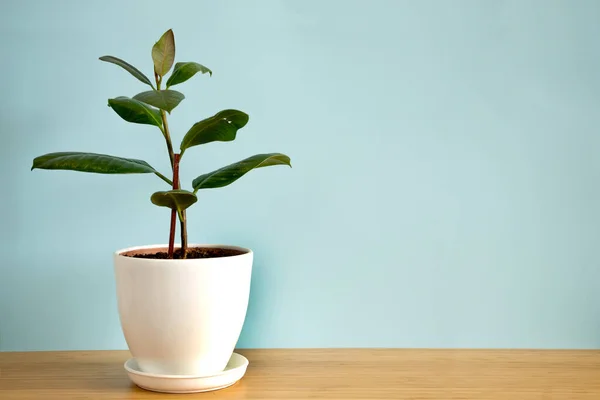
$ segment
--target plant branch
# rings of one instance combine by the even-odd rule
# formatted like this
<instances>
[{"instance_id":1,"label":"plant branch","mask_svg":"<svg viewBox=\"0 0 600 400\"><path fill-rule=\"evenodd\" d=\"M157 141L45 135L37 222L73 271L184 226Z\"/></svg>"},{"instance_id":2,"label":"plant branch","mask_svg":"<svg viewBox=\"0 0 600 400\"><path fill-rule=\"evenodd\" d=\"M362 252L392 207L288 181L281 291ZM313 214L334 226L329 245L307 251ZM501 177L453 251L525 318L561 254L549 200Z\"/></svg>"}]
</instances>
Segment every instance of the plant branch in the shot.
<instances>
[{"instance_id":1,"label":"plant branch","mask_svg":"<svg viewBox=\"0 0 600 400\"><path fill-rule=\"evenodd\" d=\"M186 260L187 256L187 227L186 210L183 210L179 215L180 223L181 245L181 258Z\"/></svg>"},{"instance_id":2,"label":"plant branch","mask_svg":"<svg viewBox=\"0 0 600 400\"><path fill-rule=\"evenodd\" d=\"M170 133L166 113L164 110L160 110L161 117L163 125L161 130L165 139L169 155L171 166L173 170L174 167L174 155ZM154 73L157 89L155 90L160 90L161 86L162 76L159 76L156 72Z\"/></svg>"},{"instance_id":3,"label":"plant branch","mask_svg":"<svg viewBox=\"0 0 600 400\"><path fill-rule=\"evenodd\" d=\"M155 171L155 174L164 181L171 186L173 185L173 182L165 176L159 172L157 171Z\"/></svg>"},{"instance_id":4,"label":"plant branch","mask_svg":"<svg viewBox=\"0 0 600 400\"><path fill-rule=\"evenodd\" d=\"M171 164L172 168L174 167L174 153L170 136L170 133L167 118L166 113L164 110L160 110L161 115L163 123L163 134L165 138L168 151Z\"/></svg>"}]
</instances>

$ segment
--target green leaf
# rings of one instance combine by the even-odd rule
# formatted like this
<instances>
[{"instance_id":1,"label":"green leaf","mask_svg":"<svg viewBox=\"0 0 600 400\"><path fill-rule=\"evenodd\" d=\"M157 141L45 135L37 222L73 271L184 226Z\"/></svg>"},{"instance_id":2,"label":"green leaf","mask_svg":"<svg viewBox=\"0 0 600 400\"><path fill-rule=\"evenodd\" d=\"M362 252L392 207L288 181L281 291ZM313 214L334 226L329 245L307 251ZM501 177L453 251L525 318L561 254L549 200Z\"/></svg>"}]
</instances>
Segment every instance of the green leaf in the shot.
<instances>
[{"instance_id":1,"label":"green leaf","mask_svg":"<svg viewBox=\"0 0 600 400\"><path fill-rule=\"evenodd\" d=\"M181 214L181 212L189 207L195 203L196 203L197 199L196 195L194 193L184 190L178 189L167 191L162 191L154 193L151 197L151 202L156 205L169 208L176 211Z\"/></svg>"},{"instance_id":2,"label":"green leaf","mask_svg":"<svg viewBox=\"0 0 600 400\"><path fill-rule=\"evenodd\" d=\"M172 181L167 178L143 160L131 159L101 154L80 152L56 152L47 154L35 158L31 169L62 170L68 170L93 173L110 174L154 173L172 187Z\"/></svg>"},{"instance_id":3,"label":"green leaf","mask_svg":"<svg viewBox=\"0 0 600 400\"><path fill-rule=\"evenodd\" d=\"M208 73L212 77L212 71L206 67L198 63L194 62L179 62L175 64L174 69L172 74L169 78L167 82L167 88L171 86L179 84L185 82L199 72L203 74Z\"/></svg>"},{"instance_id":4,"label":"green leaf","mask_svg":"<svg viewBox=\"0 0 600 400\"><path fill-rule=\"evenodd\" d=\"M152 49L152 57L154 65L154 71L161 77L167 74L173 64L175 56L175 44L173 31L170 29L161 36L161 37L155 44Z\"/></svg>"},{"instance_id":5,"label":"green leaf","mask_svg":"<svg viewBox=\"0 0 600 400\"><path fill-rule=\"evenodd\" d=\"M170 113L185 97L182 93L172 90L153 90L140 93L134 96L133 99L137 100L150 105L157 107Z\"/></svg>"},{"instance_id":6,"label":"green leaf","mask_svg":"<svg viewBox=\"0 0 600 400\"><path fill-rule=\"evenodd\" d=\"M291 167L290 158L284 154L278 153L271 153L269 154L258 154L233 164L224 167L212 172L200 176L193 180L193 186L194 190L224 187L234 182L253 169L270 166L279 165L287 165Z\"/></svg>"},{"instance_id":7,"label":"green leaf","mask_svg":"<svg viewBox=\"0 0 600 400\"><path fill-rule=\"evenodd\" d=\"M143 160L131 159L101 154L80 152L56 152L47 154L34 158L31 170L35 169L60 170L70 170L84 172L108 174L156 173L155 169Z\"/></svg>"},{"instance_id":8,"label":"green leaf","mask_svg":"<svg viewBox=\"0 0 600 400\"><path fill-rule=\"evenodd\" d=\"M213 116L196 123L191 127L182 140L180 147L182 153L188 148L198 145L216 141L233 141L236 137L237 131L245 126L249 120L249 116L244 112L236 110L223 110Z\"/></svg>"},{"instance_id":9,"label":"green leaf","mask_svg":"<svg viewBox=\"0 0 600 400\"><path fill-rule=\"evenodd\" d=\"M118 58L111 56L104 56L99 58L100 60L118 65L126 70L132 75L140 81L152 87L153 86L150 80L140 71L135 67L124 61Z\"/></svg>"},{"instance_id":10,"label":"green leaf","mask_svg":"<svg viewBox=\"0 0 600 400\"><path fill-rule=\"evenodd\" d=\"M123 96L113 99L109 99L108 102L109 106L122 118L126 121L133 123L146 124L162 127L162 121L160 111L151 107L140 101Z\"/></svg>"}]
</instances>

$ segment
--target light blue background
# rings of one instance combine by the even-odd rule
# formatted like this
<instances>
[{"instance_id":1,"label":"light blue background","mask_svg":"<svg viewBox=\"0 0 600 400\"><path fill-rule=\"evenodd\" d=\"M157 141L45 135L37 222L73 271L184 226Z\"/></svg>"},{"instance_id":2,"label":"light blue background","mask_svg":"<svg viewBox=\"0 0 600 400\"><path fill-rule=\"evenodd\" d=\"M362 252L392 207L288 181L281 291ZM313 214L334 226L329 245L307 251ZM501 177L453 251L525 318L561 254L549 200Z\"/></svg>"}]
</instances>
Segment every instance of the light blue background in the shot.
<instances>
[{"instance_id":1,"label":"light blue background","mask_svg":"<svg viewBox=\"0 0 600 400\"><path fill-rule=\"evenodd\" d=\"M166 172L168 162L160 133L148 126L126 124L105 104L108 98L145 91L144 86L118 67L97 61L105 53L123 58L151 74L150 47L166 29L175 29L178 61L200 61L214 70L214 77L199 76L180 87L188 98L172 113L171 124L176 143L191 124L226 107L248 111L251 121L234 142L212 144L186 152L182 174L187 186L199 174L256 153L278 151L291 155L294 168L259 169L226 189L203 192L198 204L189 211L191 242L239 244L256 251L251 301L239 347L467 347L600 348L600 1L443 1L24 1L0 1L1 94L0 113L2 190L1 203L0 350L126 349L117 314L111 252L124 247L167 241L168 212L149 203L150 194L165 187L155 176L101 176L62 171L29 171L33 157L52 151L92 151L144 159Z\"/></svg>"}]
</instances>

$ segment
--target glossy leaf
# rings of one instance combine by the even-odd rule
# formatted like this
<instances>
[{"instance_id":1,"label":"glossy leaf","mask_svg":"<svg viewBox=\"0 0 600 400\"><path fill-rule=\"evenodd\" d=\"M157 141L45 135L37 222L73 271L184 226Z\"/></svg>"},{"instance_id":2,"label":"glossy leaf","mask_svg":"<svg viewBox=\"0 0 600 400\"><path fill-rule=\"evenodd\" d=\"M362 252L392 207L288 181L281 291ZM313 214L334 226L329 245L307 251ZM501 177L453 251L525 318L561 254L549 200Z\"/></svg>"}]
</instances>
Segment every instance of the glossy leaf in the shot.
<instances>
[{"instance_id":1,"label":"glossy leaf","mask_svg":"<svg viewBox=\"0 0 600 400\"><path fill-rule=\"evenodd\" d=\"M188 148L199 145L215 141L233 141L236 137L237 131L245 126L249 120L249 116L244 112L236 110L223 110L213 116L196 123L190 129L186 134L183 139L180 146L182 153Z\"/></svg>"},{"instance_id":2,"label":"glossy leaf","mask_svg":"<svg viewBox=\"0 0 600 400\"><path fill-rule=\"evenodd\" d=\"M269 154L258 154L233 164L224 167L212 172L200 176L193 180L193 187L195 191L202 189L217 188L226 186L234 182L253 169L278 165L287 165L291 167L290 157L280 153L271 153Z\"/></svg>"},{"instance_id":3,"label":"glossy leaf","mask_svg":"<svg viewBox=\"0 0 600 400\"><path fill-rule=\"evenodd\" d=\"M133 99L137 100L150 105L157 107L170 113L185 97L182 93L172 90L153 90L140 93L134 96Z\"/></svg>"},{"instance_id":4,"label":"glossy leaf","mask_svg":"<svg viewBox=\"0 0 600 400\"><path fill-rule=\"evenodd\" d=\"M155 71L159 76L163 76L167 74L171 68L173 64L175 56L175 44L173 31L170 29L161 36L161 37L155 44L152 49L152 57Z\"/></svg>"},{"instance_id":5,"label":"glossy leaf","mask_svg":"<svg viewBox=\"0 0 600 400\"><path fill-rule=\"evenodd\" d=\"M140 101L122 96L114 99L109 99L108 102L109 106L122 118L126 121L133 123L154 125L161 127L162 125L162 121L160 111Z\"/></svg>"},{"instance_id":6,"label":"glossy leaf","mask_svg":"<svg viewBox=\"0 0 600 400\"><path fill-rule=\"evenodd\" d=\"M210 76L212 76L212 71L206 67L198 63L194 62L179 62L175 64L173 72L169 78L167 82L167 88L171 86L179 84L185 82L199 72L203 74L209 73Z\"/></svg>"},{"instance_id":7,"label":"glossy leaf","mask_svg":"<svg viewBox=\"0 0 600 400\"><path fill-rule=\"evenodd\" d=\"M110 56L104 56L99 58L100 60L118 65L127 71L141 82L153 87L151 81L140 71L135 67L128 63L116 57Z\"/></svg>"},{"instance_id":8,"label":"glossy leaf","mask_svg":"<svg viewBox=\"0 0 600 400\"><path fill-rule=\"evenodd\" d=\"M64 170L70 170L84 172L110 174L156 173L153 167L144 161L101 154L80 152L56 152L36 157L33 161L33 165L31 169Z\"/></svg>"},{"instance_id":9,"label":"glossy leaf","mask_svg":"<svg viewBox=\"0 0 600 400\"><path fill-rule=\"evenodd\" d=\"M179 213L196 203L197 199L196 195L194 193L184 190L178 189L167 191L162 191L154 193L151 197L151 202L156 205L169 208L175 210Z\"/></svg>"}]
</instances>

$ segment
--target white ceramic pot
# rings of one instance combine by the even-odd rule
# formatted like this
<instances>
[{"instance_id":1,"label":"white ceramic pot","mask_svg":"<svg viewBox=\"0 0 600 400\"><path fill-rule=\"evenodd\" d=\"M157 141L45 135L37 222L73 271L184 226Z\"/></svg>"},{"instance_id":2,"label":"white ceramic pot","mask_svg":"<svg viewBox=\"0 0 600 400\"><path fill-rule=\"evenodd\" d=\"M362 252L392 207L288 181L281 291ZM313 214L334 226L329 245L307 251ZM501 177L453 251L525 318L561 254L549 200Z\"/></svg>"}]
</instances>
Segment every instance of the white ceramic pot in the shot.
<instances>
[{"instance_id":1,"label":"white ceramic pot","mask_svg":"<svg viewBox=\"0 0 600 400\"><path fill-rule=\"evenodd\" d=\"M201 259L165 260L136 258L122 255L132 251L166 250L167 245L155 245L128 248L115 252L114 259L118 306L122 329L130 351L143 372L166 375L180 375L203 376L214 374L224 370L236 346L245 318L249 299L253 254L251 250L238 247L221 245L190 245L190 247L215 247L239 250L245 253L235 256Z\"/></svg>"}]
</instances>

